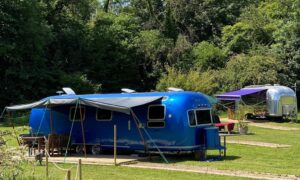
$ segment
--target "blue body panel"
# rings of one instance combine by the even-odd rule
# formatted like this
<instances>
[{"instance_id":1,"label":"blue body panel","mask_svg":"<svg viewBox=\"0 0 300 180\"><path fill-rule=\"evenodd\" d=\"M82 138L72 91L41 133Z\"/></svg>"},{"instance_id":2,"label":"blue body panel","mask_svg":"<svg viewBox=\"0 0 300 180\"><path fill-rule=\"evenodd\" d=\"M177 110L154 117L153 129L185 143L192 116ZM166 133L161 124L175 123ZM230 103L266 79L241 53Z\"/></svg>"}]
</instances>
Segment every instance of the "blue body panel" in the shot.
<instances>
[{"instance_id":1,"label":"blue body panel","mask_svg":"<svg viewBox=\"0 0 300 180\"><path fill-rule=\"evenodd\" d=\"M187 111L193 109L210 109L211 106L206 96L200 93L183 91L185 92L160 92L138 93L110 94L73 95L55 96L55 98L94 97L102 98L121 97L130 97L161 96L166 97L162 100L145 105L133 108L133 110L142 124L158 147L163 151L195 151L202 147L204 142L203 137L204 128L213 126L210 124L190 127ZM113 112L113 116L111 121L96 121L96 108L92 107L86 107L84 122L86 144L98 144L104 149L111 149L113 146L113 126L117 125L118 148L132 150L143 150L144 146L135 123L132 116L123 113ZM69 112L70 106L64 106L52 107L52 121L53 133L69 135L72 126L72 122L69 118ZM40 133L46 135L50 134L50 109L44 108L36 108L31 110L30 121L30 126L32 129L32 133ZM154 104L162 104L166 106L165 121L165 127L161 128L151 128L147 127L147 120L148 106ZM72 139L72 144L82 144L82 138L81 123L78 121L74 121L71 135ZM151 150L155 149L150 140L142 129L141 130Z\"/></svg>"}]
</instances>

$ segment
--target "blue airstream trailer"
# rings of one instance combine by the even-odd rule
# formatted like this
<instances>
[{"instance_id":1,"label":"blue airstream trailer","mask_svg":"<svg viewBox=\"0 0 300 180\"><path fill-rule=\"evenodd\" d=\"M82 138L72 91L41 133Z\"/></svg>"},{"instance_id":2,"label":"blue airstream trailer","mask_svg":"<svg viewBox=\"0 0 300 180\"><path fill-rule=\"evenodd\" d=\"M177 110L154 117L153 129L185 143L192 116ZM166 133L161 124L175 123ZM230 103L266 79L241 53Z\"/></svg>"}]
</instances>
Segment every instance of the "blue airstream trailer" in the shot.
<instances>
[{"instance_id":1,"label":"blue airstream trailer","mask_svg":"<svg viewBox=\"0 0 300 180\"><path fill-rule=\"evenodd\" d=\"M25 105L12 106L5 108L9 111L32 108L29 123L33 134L62 134L69 135L71 140L71 144L79 149L84 143L95 153L99 150L109 150L113 148L113 126L117 125L117 148L121 150L144 151L145 147L149 152L158 150L162 152L197 152L210 149L214 149L225 150L221 144L218 129L213 127L211 105L206 95L196 92L183 91L181 92L157 92L135 93L100 94L80 95L61 95L48 97L37 102Z\"/></svg>"}]
</instances>

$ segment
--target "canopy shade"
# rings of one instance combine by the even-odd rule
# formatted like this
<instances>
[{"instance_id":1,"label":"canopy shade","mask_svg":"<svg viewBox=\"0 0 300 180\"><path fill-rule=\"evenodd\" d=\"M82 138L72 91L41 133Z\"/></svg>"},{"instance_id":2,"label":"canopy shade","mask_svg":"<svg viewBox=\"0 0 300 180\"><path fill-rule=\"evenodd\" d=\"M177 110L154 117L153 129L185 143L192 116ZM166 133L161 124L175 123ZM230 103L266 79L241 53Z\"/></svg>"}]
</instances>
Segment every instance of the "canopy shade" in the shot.
<instances>
[{"instance_id":1,"label":"canopy shade","mask_svg":"<svg viewBox=\"0 0 300 180\"><path fill-rule=\"evenodd\" d=\"M268 90L265 88L243 88L245 89L241 89L236 91L227 92L216 96L217 99L222 100L240 100L242 96L253 94L263 91Z\"/></svg>"},{"instance_id":2,"label":"canopy shade","mask_svg":"<svg viewBox=\"0 0 300 180\"><path fill-rule=\"evenodd\" d=\"M79 97L65 98L48 98L35 102L27 104L18 105L6 107L6 110L9 111L23 110L35 108L40 107L46 107L64 105L77 104L95 107L104 109L109 110L130 114L131 108L138 106L144 105L155 101L160 100L164 97L161 96L148 96L144 97L122 97L100 98L83 98Z\"/></svg>"}]
</instances>

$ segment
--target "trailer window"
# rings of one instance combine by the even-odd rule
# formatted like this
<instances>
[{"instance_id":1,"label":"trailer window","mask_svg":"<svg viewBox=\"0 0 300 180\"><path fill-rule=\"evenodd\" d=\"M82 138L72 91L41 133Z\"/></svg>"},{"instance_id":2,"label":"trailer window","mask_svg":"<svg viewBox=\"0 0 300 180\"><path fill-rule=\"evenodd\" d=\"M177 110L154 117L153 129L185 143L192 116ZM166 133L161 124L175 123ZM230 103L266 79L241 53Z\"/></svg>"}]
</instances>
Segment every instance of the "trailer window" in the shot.
<instances>
[{"instance_id":1,"label":"trailer window","mask_svg":"<svg viewBox=\"0 0 300 180\"><path fill-rule=\"evenodd\" d=\"M77 107L78 108L74 107L71 107L69 111L69 120L71 121L75 120L73 121L79 121L81 120L81 116L83 121L85 120L85 107L79 107L81 108Z\"/></svg>"},{"instance_id":2,"label":"trailer window","mask_svg":"<svg viewBox=\"0 0 300 180\"><path fill-rule=\"evenodd\" d=\"M150 105L148 109L148 121L147 123L148 127L153 128L163 128L165 125L165 106L163 105Z\"/></svg>"},{"instance_id":3,"label":"trailer window","mask_svg":"<svg viewBox=\"0 0 300 180\"><path fill-rule=\"evenodd\" d=\"M294 97L286 96L284 96L280 98L280 100L283 106L284 105L293 105L294 103Z\"/></svg>"},{"instance_id":4,"label":"trailer window","mask_svg":"<svg viewBox=\"0 0 300 180\"><path fill-rule=\"evenodd\" d=\"M198 126L200 124L210 124L212 123L211 119L211 115L210 110L196 110L196 117Z\"/></svg>"},{"instance_id":5,"label":"trailer window","mask_svg":"<svg viewBox=\"0 0 300 180\"><path fill-rule=\"evenodd\" d=\"M190 126L195 126L196 124L196 118L194 110L190 110L189 112L188 110L188 114Z\"/></svg>"},{"instance_id":6,"label":"trailer window","mask_svg":"<svg viewBox=\"0 0 300 180\"><path fill-rule=\"evenodd\" d=\"M97 108L96 116L96 120L99 121L111 121L112 119L112 111L110 110L108 110Z\"/></svg>"},{"instance_id":7,"label":"trailer window","mask_svg":"<svg viewBox=\"0 0 300 180\"><path fill-rule=\"evenodd\" d=\"M148 123L148 127L153 128L161 128L165 126L165 122L163 121L149 121Z\"/></svg>"},{"instance_id":8,"label":"trailer window","mask_svg":"<svg viewBox=\"0 0 300 180\"><path fill-rule=\"evenodd\" d=\"M149 121L156 120L164 120L165 118L165 106L161 105L150 105L148 109L148 119Z\"/></svg>"}]
</instances>

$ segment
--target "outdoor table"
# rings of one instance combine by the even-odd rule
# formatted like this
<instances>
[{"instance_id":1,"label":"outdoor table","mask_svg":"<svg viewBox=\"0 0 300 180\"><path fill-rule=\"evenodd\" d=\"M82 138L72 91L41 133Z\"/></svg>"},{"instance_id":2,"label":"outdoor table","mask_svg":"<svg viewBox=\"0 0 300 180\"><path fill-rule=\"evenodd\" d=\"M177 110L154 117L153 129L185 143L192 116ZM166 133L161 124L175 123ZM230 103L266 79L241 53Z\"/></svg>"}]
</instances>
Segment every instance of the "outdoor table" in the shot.
<instances>
[{"instance_id":1,"label":"outdoor table","mask_svg":"<svg viewBox=\"0 0 300 180\"><path fill-rule=\"evenodd\" d=\"M230 134L231 132L232 130L233 132L234 126L235 123L233 122L222 122L218 123L214 123L214 126L219 128L220 131L220 128L224 127L225 132L227 129L227 133Z\"/></svg>"},{"instance_id":2,"label":"outdoor table","mask_svg":"<svg viewBox=\"0 0 300 180\"><path fill-rule=\"evenodd\" d=\"M224 157L226 157L226 137L229 136L237 136L241 134L229 134L225 133L227 134L223 133L219 133L220 138L223 137L223 141L225 149L224 147Z\"/></svg>"},{"instance_id":3,"label":"outdoor table","mask_svg":"<svg viewBox=\"0 0 300 180\"><path fill-rule=\"evenodd\" d=\"M33 144L36 142L37 142L38 148L38 152L40 152L42 143L44 143L45 139L46 139L45 136L21 136L22 141L23 139L24 144L29 143L29 142Z\"/></svg>"}]
</instances>

